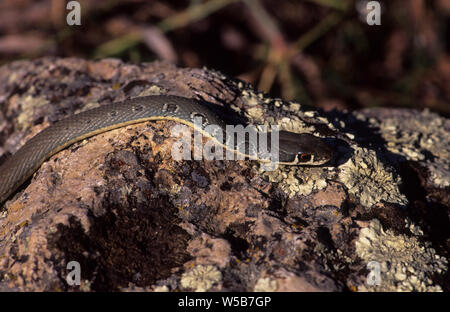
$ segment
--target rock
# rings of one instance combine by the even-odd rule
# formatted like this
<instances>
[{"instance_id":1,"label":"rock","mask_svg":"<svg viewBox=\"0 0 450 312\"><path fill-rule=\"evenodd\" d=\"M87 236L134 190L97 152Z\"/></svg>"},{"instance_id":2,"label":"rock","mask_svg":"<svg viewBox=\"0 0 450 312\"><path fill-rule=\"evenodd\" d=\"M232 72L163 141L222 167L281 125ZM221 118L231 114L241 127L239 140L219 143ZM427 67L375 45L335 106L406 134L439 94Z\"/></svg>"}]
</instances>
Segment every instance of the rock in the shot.
<instances>
[{"instance_id":1,"label":"rock","mask_svg":"<svg viewBox=\"0 0 450 312\"><path fill-rule=\"evenodd\" d=\"M387 290L448 291L449 205L450 120L427 111L377 109L354 112L319 112L297 103L274 99L218 72L202 69L183 69L164 63L130 65L111 59L93 62L77 59L43 58L38 60L13 62L0 68L0 162L43 128L62 118L87 109L132 97L154 94L170 94L204 100L223 113L226 123L279 124L283 130L312 133L326 138L337 152L330 166L320 167L281 166L275 171L264 171L256 161L174 161L170 154L174 141L170 131L178 124L173 121L148 122L116 129L77 143L51 157L0 211L0 290L65 291L137 290L160 291L196 290L201 291L382 291ZM81 285L66 283L66 276L74 270L66 265L77 260L81 270ZM378 262L381 285L366 283L376 272Z\"/></svg>"}]
</instances>

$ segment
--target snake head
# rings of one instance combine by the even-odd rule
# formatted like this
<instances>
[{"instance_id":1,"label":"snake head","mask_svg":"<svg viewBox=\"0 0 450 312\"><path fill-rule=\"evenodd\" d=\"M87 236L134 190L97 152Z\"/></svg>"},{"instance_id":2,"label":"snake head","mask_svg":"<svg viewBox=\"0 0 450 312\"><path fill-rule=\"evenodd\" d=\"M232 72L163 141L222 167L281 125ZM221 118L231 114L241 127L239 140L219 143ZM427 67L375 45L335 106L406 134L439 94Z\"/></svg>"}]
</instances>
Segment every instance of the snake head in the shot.
<instances>
[{"instance_id":1,"label":"snake head","mask_svg":"<svg viewBox=\"0 0 450 312\"><path fill-rule=\"evenodd\" d=\"M310 134L305 133L301 134L285 131L279 131L279 159L281 163L292 165L308 165L315 166L322 165L330 161L333 155L333 149L320 138Z\"/></svg>"}]
</instances>

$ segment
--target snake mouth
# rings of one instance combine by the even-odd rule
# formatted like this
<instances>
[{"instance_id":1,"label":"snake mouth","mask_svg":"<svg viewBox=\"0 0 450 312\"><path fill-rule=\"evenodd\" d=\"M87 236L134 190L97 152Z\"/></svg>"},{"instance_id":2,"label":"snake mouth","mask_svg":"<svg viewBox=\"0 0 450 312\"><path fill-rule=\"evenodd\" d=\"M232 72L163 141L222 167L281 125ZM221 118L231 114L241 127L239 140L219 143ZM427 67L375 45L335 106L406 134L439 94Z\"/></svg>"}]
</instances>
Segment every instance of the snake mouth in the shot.
<instances>
[{"instance_id":1,"label":"snake mouth","mask_svg":"<svg viewBox=\"0 0 450 312\"><path fill-rule=\"evenodd\" d=\"M283 155L283 157L280 157L279 162L281 164L291 165L312 166L321 166L329 162L330 158L328 157L320 157L320 155L315 155L310 153L300 152L299 153L292 155L293 154L287 155Z\"/></svg>"},{"instance_id":2,"label":"snake mouth","mask_svg":"<svg viewBox=\"0 0 450 312\"><path fill-rule=\"evenodd\" d=\"M297 154L284 154L284 153L280 155L279 162L280 164L295 165L318 165L315 161L314 155L307 153L301 153L301 152Z\"/></svg>"}]
</instances>

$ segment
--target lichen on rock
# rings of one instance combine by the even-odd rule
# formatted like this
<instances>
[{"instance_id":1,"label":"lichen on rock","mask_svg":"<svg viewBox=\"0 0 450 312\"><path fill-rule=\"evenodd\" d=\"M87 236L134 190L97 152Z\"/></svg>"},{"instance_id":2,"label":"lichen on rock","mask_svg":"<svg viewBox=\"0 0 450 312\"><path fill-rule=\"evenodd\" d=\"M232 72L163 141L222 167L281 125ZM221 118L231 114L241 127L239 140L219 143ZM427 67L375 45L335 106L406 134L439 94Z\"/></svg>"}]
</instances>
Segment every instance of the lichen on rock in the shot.
<instances>
[{"instance_id":1,"label":"lichen on rock","mask_svg":"<svg viewBox=\"0 0 450 312\"><path fill-rule=\"evenodd\" d=\"M238 87L242 89L242 100L246 107L241 110L251 123L257 125L275 125L279 126L279 130L283 130L298 133L310 133L321 137L314 124L319 124L325 128L334 129L333 125L329 121L325 116L294 101L287 102L280 99L274 99L265 94L258 92L251 88L238 83ZM257 170L266 178L271 182L277 183L280 188L290 197L298 195L308 195L315 191L321 190L327 186L328 169L320 167L279 166L277 170L271 171L266 171L257 164L252 168ZM307 122L314 119L314 122Z\"/></svg>"},{"instance_id":2,"label":"lichen on rock","mask_svg":"<svg viewBox=\"0 0 450 312\"><path fill-rule=\"evenodd\" d=\"M407 200L404 194L400 193L399 186L401 180L399 176L394 172L392 168L388 168L378 159L375 151L364 148L354 147L355 151L353 156L345 163L339 167L340 171L338 176L340 181L347 187L349 193L359 200L365 206L369 208L375 204L383 201L403 205L407 204Z\"/></svg>"},{"instance_id":3,"label":"lichen on rock","mask_svg":"<svg viewBox=\"0 0 450 312\"><path fill-rule=\"evenodd\" d=\"M263 171L262 175L272 182L278 183L278 186L289 196L301 195L305 196L309 195L314 191L322 190L328 185L326 180L328 172L327 168L305 168L289 166L280 166L276 171Z\"/></svg>"},{"instance_id":4,"label":"lichen on rock","mask_svg":"<svg viewBox=\"0 0 450 312\"><path fill-rule=\"evenodd\" d=\"M222 279L222 275L220 271L214 266L210 265L197 265L191 270L182 274L181 281L181 286L186 289L192 289L197 292L204 292L210 289L213 285L217 283Z\"/></svg>"},{"instance_id":5,"label":"lichen on rock","mask_svg":"<svg viewBox=\"0 0 450 312\"><path fill-rule=\"evenodd\" d=\"M404 114L403 118L387 118L382 120L379 124L381 134L387 142L387 149L392 152L403 156L409 160L422 162L428 169L430 173L430 181L438 187L445 187L450 186L450 120L433 113L428 110L425 110L417 114Z\"/></svg>"},{"instance_id":6,"label":"lichen on rock","mask_svg":"<svg viewBox=\"0 0 450 312\"><path fill-rule=\"evenodd\" d=\"M361 229L359 236L355 244L357 253L367 264L371 261L375 261L380 264L381 273L380 285L373 285L369 286L364 284L358 286L358 291L443 291L439 285L434 285L430 277L435 273L441 274L448 270L448 261L443 257L438 255L428 242L422 243L417 236L396 235L390 230L384 231L380 222L376 219L372 219L367 227Z\"/></svg>"},{"instance_id":7,"label":"lichen on rock","mask_svg":"<svg viewBox=\"0 0 450 312\"><path fill-rule=\"evenodd\" d=\"M116 60L88 61L77 59L47 58L0 67L0 98L4 97L5 109L0 110L1 155L15 152L26 137L63 118L86 109L138 96L157 94L171 94L205 101L215 108L231 113L219 115L242 124L279 125L282 130L313 134L323 138L335 149L335 157L326 167L280 166L275 171L266 171L257 161L174 161L170 152L175 140L170 134L177 121L159 121L127 126L95 136L60 152L42 165L35 176L0 212L0 290L72 290L63 281L66 259L85 259L83 271L90 274L80 291L179 291L302 291L391 290L448 291L448 283L444 282L447 267L448 198L445 192L449 174L449 120L428 112L394 115L392 110L383 109L379 112L322 112L293 101L275 99L245 83L207 69L181 69L167 63L126 64ZM366 263L373 260L383 264L383 284L376 288L365 285ZM433 179L438 189L434 194L423 185L423 177ZM38 81L41 89L38 95L33 88ZM410 164L421 164L418 174ZM54 82L65 80L63 89ZM20 79L20 92L14 85Z\"/></svg>"}]
</instances>

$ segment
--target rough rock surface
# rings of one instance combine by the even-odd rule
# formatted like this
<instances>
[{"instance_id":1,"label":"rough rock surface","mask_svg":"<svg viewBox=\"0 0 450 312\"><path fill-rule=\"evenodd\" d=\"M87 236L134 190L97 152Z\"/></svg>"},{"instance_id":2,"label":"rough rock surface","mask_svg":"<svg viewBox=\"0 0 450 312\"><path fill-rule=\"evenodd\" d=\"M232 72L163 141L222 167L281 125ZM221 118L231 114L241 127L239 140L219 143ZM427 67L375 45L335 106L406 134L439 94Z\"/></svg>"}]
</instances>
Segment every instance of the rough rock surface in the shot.
<instances>
[{"instance_id":1,"label":"rough rock surface","mask_svg":"<svg viewBox=\"0 0 450 312\"><path fill-rule=\"evenodd\" d=\"M32 178L0 210L0 290L59 290L63 291L138 290L161 291L349 291L450 291L447 257L449 253L450 121L428 111L381 109L352 112L319 112L294 102L285 102L255 91L251 86L206 69L181 69L165 63L130 65L111 59L94 62L77 59L44 58L33 61L14 62L0 68L0 163L40 130L62 118L89 108L132 97L153 94L171 94L200 99L212 103L232 123L278 124L285 130L310 133L327 138L337 152L329 167L281 167L274 171L264 171L256 161L175 161L170 157L173 121L148 122L114 130L75 144L47 160ZM69 286L66 281L69 261L78 261L81 268L81 286ZM379 285L368 283L374 272L368 264L374 260L380 267Z\"/></svg>"}]
</instances>

